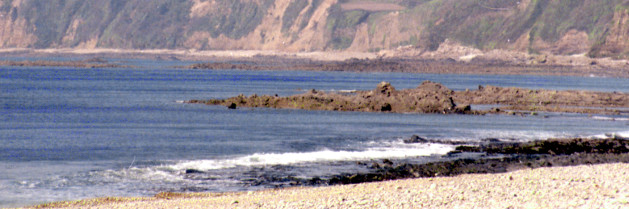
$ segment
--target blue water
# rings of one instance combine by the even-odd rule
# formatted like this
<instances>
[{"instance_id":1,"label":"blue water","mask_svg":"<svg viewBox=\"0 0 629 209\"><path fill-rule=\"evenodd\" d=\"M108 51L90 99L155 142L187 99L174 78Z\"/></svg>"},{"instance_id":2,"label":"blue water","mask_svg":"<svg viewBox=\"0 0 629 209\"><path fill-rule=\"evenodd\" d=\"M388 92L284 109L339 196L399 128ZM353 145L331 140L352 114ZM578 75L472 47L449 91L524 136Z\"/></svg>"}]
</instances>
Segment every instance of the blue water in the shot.
<instances>
[{"instance_id":1,"label":"blue water","mask_svg":"<svg viewBox=\"0 0 629 209\"><path fill-rule=\"evenodd\" d=\"M165 191L229 191L259 189L266 187L247 184L242 179L256 177L252 172L257 172L308 177L358 171L362 169L342 162L386 158L434 158L452 149L448 144L406 145L400 140L415 134L435 139L476 141L487 138L523 141L553 137L590 136L608 133L628 133L629 125L625 118L610 120L578 114L550 114L545 117L528 117L493 115L481 116L365 113L261 109L228 110L224 107L184 104L179 101L194 99L224 98L242 94L277 94L283 96L301 93L309 89L332 90L365 90L374 88L380 81L389 81L398 89L415 87L425 80L440 82L455 90L473 89L481 85L509 86L565 90L570 89L629 92L629 79L534 76L450 75L383 73L308 72L296 71L185 70L168 68L172 61L136 69L88 69L0 67L0 207L12 207L54 201L109 196L146 196ZM187 169L198 169L214 175L210 180L189 179L182 173Z\"/></svg>"}]
</instances>

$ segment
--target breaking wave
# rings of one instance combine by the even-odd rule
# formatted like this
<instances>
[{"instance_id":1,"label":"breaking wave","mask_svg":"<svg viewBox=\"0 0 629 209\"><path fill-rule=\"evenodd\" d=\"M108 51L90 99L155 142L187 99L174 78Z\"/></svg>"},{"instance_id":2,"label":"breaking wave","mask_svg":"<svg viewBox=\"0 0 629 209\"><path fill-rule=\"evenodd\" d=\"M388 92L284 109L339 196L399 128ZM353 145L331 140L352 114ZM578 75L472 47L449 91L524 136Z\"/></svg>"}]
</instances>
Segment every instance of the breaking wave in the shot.
<instances>
[{"instance_id":1,"label":"breaking wave","mask_svg":"<svg viewBox=\"0 0 629 209\"><path fill-rule=\"evenodd\" d=\"M295 153L259 153L230 159L208 160L198 160L178 163L169 167L176 170L192 169L203 170L207 170L231 168L239 166L261 166L284 165L304 163L343 161L365 160L391 158L404 158L435 155L442 155L454 150L454 146L442 144L419 144L417 145L411 145L404 147L371 148L361 151L342 151L324 150L311 152Z\"/></svg>"},{"instance_id":2,"label":"breaking wave","mask_svg":"<svg viewBox=\"0 0 629 209\"><path fill-rule=\"evenodd\" d=\"M593 116L592 119L597 120L614 121L629 121L629 118L613 117L597 116Z\"/></svg>"}]
</instances>

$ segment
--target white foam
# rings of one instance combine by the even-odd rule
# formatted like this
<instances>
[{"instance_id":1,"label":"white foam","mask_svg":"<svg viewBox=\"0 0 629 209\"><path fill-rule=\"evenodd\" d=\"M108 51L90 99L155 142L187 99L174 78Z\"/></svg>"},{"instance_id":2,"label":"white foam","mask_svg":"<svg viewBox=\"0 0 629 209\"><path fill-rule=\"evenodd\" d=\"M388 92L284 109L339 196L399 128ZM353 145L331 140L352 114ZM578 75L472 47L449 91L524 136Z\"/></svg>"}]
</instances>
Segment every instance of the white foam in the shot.
<instances>
[{"instance_id":1,"label":"white foam","mask_svg":"<svg viewBox=\"0 0 629 209\"><path fill-rule=\"evenodd\" d=\"M182 176L175 175L177 172L169 171L167 167L165 171L163 168L152 167L144 168L131 167L131 168L120 170L109 170L102 172L97 172L91 175L97 175L101 176L106 179L114 181L129 180L153 181L168 182L178 182L183 180Z\"/></svg>"},{"instance_id":2,"label":"white foam","mask_svg":"<svg viewBox=\"0 0 629 209\"><path fill-rule=\"evenodd\" d=\"M629 118L617 118L611 117L597 116L593 116L592 119L599 120L617 121L629 121Z\"/></svg>"},{"instance_id":3,"label":"white foam","mask_svg":"<svg viewBox=\"0 0 629 209\"><path fill-rule=\"evenodd\" d=\"M208 170L230 168L241 166L257 166L284 165L313 162L349 161L362 160L392 158L403 158L446 154L454 149L454 146L441 144L422 144L403 147L373 148L362 151L340 151L324 150L312 152L300 153L269 153L255 154L231 159L217 160L203 160L184 162L170 166L170 168L180 170L187 169Z\"/></svg>"},{"instance_id":4,"label":"white foam","mask_svg":"<svg viewBox=\"0 0 629 209\"><path fill-rule=\"evenodd\" d=\"M622 137L629 137L629 131L623 131L619 132L616 132L616 134Z\"/></svg>"},{"instance_id":5,"label":"white foam","mask_svg":"<svg viewBox=\"0 0 629 209\"><path fill-rule=\"evenodd\" d=\"M473 134L470 134L472 138L476 140L489 138L508 139L516 139L520 141L545 140L545 139L554 138L570 137L570 135L559 132L546 131L538 130L484 130L479 130L473 131ZM470 140L469 138L464 140Z\"/></svg>"},{"instance_id":6,"label":"white foam","mask_svg":"<svg viewBox=\"0 0 629 209\"><path fill-rule=\"evenodd\" d=\"M603 139L610 138L612 136L617 136L623 138L629 138L629 131L619 131L621 132L616 132L610 133L600 134L592 136L589 137L591 138Z\"/></svg>"}]
</instances>

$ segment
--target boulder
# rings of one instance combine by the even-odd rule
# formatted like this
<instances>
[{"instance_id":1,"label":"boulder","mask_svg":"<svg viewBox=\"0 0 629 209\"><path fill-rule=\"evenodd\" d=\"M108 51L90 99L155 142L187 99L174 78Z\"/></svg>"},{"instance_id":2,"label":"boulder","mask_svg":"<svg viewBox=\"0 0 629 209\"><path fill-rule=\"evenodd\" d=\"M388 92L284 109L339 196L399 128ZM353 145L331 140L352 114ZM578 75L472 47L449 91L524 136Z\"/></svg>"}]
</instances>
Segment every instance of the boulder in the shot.
<instances>
[{"instance_id":1,"label":"boulder","mask_svg":"<svg viewBox=\"0 0 629 209\"><path fill-rule=\"evenodd\" d=\"M491 143L498 143L503 142L499 139L495 138L486 138L481 140L482 142Z\"/></svg>"},{"instance_id":2,"label":"boulder","mask_svg":"<svg viewBox=\"0 0 629 209\"><path fill-rule=\"evenodd\" d=\"M387 103L386 103L381 107L381 111L384 112L388 112L392 111L392 107L391 104Z\"/></svg>"},{"instance_id":3,"label":"boulder","mask_svg":"<svg viewBox=\"0 0 629 209\"><path fill-rule=\"evenodd\" d=\"M463 113L467 113L471 111L471 105L458 105L456 106L455 107L455 112L458 113L462 114Z\"/></svg>"},{"instance_id":4,"label":"boulder","mask_svg":"<svg viewBox=\"0 0 629 209\"><path fill-rule=\"evenodd\" d=\"M192 169L186 169L185 172L185 174L195 174L206 173L202 171L201 170L193 169Z\"/></svg>"},{"instance_id":5,"label":"boulder","mask_svg":"<svg viewBox=\"0 0 629 209\"><path fill-rule=\"evenodd\" d=\"M415 143L427 143L428 141L427 139L420 137L416 135L413 135L412 137L408 139L404 139L403 142L408 144Z\"/></svg>"},{"instance_id":6,"label":"boulder","mask_svg":"<svg viewBox=\"0 0 629 209\"><path fill-rule=\"evenodd\" d=\"M391 83L383 81L379 84L378 85L375 91L379 93L384 94L388 96L390 96L393 91L394 93L395 89L391 84Z\"/></svg>"}]
</instances>

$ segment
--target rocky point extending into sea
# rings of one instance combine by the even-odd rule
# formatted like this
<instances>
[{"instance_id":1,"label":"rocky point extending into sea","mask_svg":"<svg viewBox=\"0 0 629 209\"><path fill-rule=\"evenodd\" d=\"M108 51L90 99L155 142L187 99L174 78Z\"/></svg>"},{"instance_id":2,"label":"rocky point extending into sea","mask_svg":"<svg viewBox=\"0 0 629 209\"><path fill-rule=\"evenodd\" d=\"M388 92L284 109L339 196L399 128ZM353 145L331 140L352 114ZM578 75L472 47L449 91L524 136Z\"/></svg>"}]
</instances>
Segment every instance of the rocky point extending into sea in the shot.
<instances>
[{"instance_id":1,"label":"rocky point extending into sea","mask_svg":"<svg viewBox=\"0 0 629 209\"><path fill-rule=\"evenodd\" d=\"M241 107L256 108L282 108L311 110L412 113L457 114L489 114L535 115L539 112L567 112L592 114L629 115L629 94L616 92L600 92L565 90L561 91L540 89L536 90L510 87L480 86L475 90L454 91L439 83L424 80L417 88L411 89L397 90L389 82L381 82L374 90L345 92L324 92L313 89L301 94L286 97L253 95L249 97L242 95L226 99L192 100L186 102L213 105L222 105L234 110ZM444 143L458 146L455 151L449 153L444 161L424 164L409 163L406 159L386 159L376 162L357 162L372 169L369 173L354 173L310 179L289 178L279 180L291 185L346 184L406 178L444 176L450 176L471 173L495 173L506 172L514 169L622 162L629 163L629 139L615 135L610 135L605 138L586 138L552 139L528 142L516 142L497 139L487 139L475 144L467 142L434 140L416 136L404 140L405 143ZM496 107L484 110L473 110L470 105L488 105ZM192 171L191 176L204 174ZM271 177L269 181L279 181Z\"/></svg>"},{"instance_id":2,"label":"rocky point extending into sea","mask_svg":"<svg viewBox=\"0 0 629 209\"><path fill-rule=\"evenodd\" d=\"M561 91L540 89L536 90L510 87L480 86L474 90L454 91L439 83L429 81L425 81L415 89L396 90L389 82L381 82L375 89L366 91L338 92L326 92L313 89L302 94L284 97L266 95L260 96L254 94L249 97L242 95L226 99L191 100L186 103L197 103L211 105L223 105L231 109L244 107L284 108L291 109L374 112L409 113L471 114L484 114L488 113L509 114L535 114L539 112L568 112L594 114L625 115L629 114L629 94L616 92L599 92L568 90ZM495 105L496 107L485 110L473 110L470 105Z\"/></svg>"}]
</instances>

